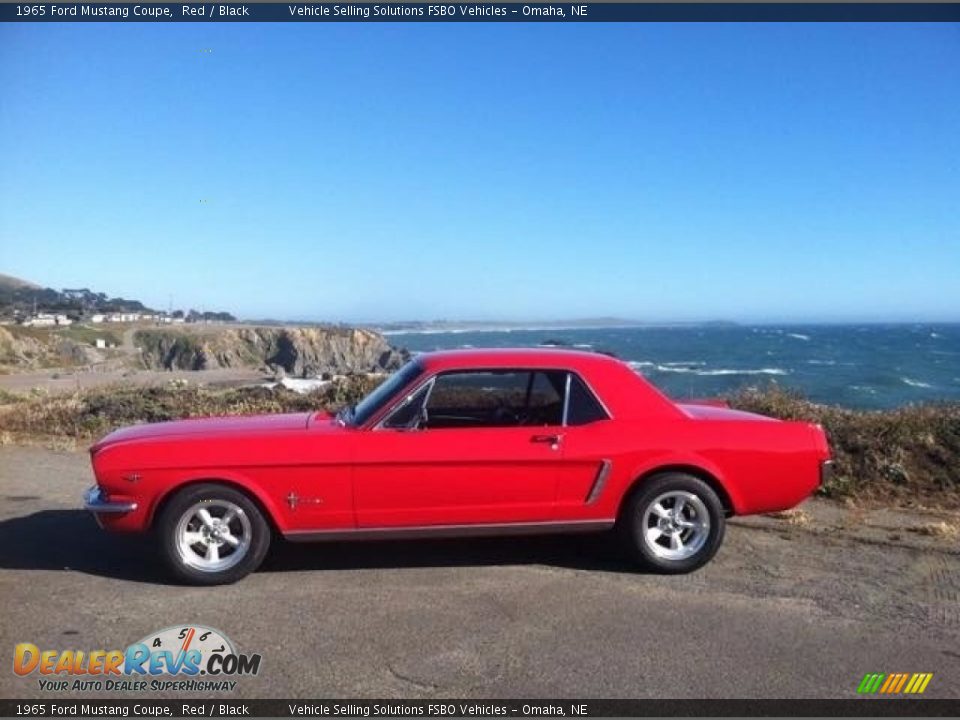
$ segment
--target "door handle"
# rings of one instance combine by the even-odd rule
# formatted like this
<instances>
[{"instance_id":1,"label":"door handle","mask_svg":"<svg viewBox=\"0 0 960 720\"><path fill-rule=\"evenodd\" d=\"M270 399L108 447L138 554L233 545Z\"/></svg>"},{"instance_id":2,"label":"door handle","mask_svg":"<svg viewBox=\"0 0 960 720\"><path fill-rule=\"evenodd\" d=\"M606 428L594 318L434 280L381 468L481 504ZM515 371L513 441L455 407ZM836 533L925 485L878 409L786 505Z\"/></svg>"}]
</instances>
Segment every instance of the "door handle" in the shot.
<instances>
[{"instance_id":1,"label":"door handle","mask_svg":"<svg viewBox=\"0 0 960 720\"><path fill-rule=\"evenodd\" d=\"M546 434L544 435L535 435L531 437L531 442L550 445L552 449L557 449L558 446L562 437L561 435L553 434Z\"/></svg>"}]
</instances>

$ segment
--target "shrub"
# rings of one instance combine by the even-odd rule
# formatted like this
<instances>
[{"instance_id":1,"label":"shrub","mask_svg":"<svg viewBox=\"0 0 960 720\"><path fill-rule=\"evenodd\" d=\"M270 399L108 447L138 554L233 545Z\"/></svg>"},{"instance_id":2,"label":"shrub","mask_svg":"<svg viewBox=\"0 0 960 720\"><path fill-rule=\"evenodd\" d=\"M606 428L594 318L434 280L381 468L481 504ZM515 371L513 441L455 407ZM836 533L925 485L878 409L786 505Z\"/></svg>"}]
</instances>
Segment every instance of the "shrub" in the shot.
<instances>
[{"instance_id":1,"label":"shrub","mask_svg":"<svg viewBox=\"0 0 960 720\"><path fill-rule=\"evenodd\" d=\"M94 439L124 425L208 416L336 410L359 399L382 381L382 377L357 376L335 380L328 385L307 394L300 394L284 388L250 387L222 389L172 382L166 385L149 387L117 385L81 390L66 394L43 395L23 399L12 406L0 406L0 430L20 435L41 436L66 436L78 439Z\"/></svg>"}]
</instances>

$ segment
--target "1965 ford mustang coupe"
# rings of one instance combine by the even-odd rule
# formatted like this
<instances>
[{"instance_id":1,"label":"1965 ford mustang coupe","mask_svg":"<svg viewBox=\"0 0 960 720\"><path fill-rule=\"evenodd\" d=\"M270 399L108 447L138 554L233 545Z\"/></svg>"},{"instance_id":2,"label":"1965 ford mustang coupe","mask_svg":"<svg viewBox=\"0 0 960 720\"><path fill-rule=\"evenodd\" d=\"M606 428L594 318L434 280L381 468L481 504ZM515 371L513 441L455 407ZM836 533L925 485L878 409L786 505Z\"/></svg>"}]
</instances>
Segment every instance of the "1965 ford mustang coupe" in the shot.
<instances>
[{"instance_id":1,"label":"1965 ford mustang coupe","mask_svg":"<svg viewBox=\"0 0 960 720\"><path fill-rule=\"evenodd\" d=\"M200 585L234 582L259 567L274 533L296 541L616 530L629 555L648 569L669 573L689 572L707 563L721 545L727 516L784 510L798 504L818 487L831 463L824 431L814 424L780 421L730 409L716 401L673 403L622 362L602 354L553 349L453 351L419 355L358 403L333 415L318 413L200 419L134 426L111 433L90 448L97 485L86 492L85 505L105 529L155 534L163 557L179 579Z\"/></svg>"}]
</instances>

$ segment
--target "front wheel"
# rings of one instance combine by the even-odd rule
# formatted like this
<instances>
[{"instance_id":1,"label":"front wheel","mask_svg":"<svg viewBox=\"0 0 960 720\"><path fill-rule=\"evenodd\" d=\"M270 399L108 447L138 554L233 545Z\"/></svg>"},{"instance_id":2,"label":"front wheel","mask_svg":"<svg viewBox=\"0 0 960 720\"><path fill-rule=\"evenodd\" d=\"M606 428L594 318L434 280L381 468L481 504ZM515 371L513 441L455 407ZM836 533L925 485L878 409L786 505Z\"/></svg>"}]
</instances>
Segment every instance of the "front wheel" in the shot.
<instances>
[{"instance_id":1,"label":"front wheel","mask_svg":"<svg viewBox=\"0 0 960 720\"><path fill-rule=\"evenodd\" d=\"M176 494L162 511L157 524L157 532L162 554L169 568L179 580L196 585L215 585L236 582L257 568L265 557L270 541L270 528L256 504L242 492L219 484L207 483L188 487Z\"/></svg>"},{"instance_id":2,"label":"front wheel","mask_svg":"<svg viewBox=\"0 0 960 720\"><path fill-rule=\"evenodd\" d=\"M633 559L645 567L662 573L675 574L690 572L703 566L714 556L722 542L725 529L725 515L722 504L713 489L699 478L683 473L665 473L643 482L628 499L619 520L619 528L624 546Z\"/></svg>"}]
</instances>

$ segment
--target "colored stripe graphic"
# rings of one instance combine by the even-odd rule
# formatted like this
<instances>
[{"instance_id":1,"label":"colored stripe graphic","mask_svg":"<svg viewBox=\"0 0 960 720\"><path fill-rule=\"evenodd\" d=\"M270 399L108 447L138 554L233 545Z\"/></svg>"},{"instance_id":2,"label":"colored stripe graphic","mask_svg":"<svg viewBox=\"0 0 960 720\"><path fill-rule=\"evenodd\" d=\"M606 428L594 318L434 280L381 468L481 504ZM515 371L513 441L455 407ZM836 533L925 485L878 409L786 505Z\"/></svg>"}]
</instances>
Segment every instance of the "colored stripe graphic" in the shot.
<instances>
[{"instance_id":1,"label":"colored stripe graphic","mask_svg":"<svg viewBox=\"0 0 960 720\"><path fill-rule=\"evenodd\" d=\"M857 688L857 694L901 694L923 694L933 677L933 673L866 673Z\"/></svg>"},{"instance_id":2,"label":"colored stripe graphic","mask_svg":"<svg viewBox=\"0 0 960 720\"><path fill-rule=\"evenodd\" d=\"M884 674L872 673L867 673L862 680L857 692L863 694L871 694L876 692L885 676Z\"/></svg>"},{"instance_id":3,"label":"colored stripe graphic","mask_svg":"<svg viewBox=\"0 0 960 720\"><path fill-rule=\"evenodd\" d=\"M932 673L918 673L912 678L905 691L911 694L919 694L924 692L933 675Z\"/></svg>"}]
</instances>

